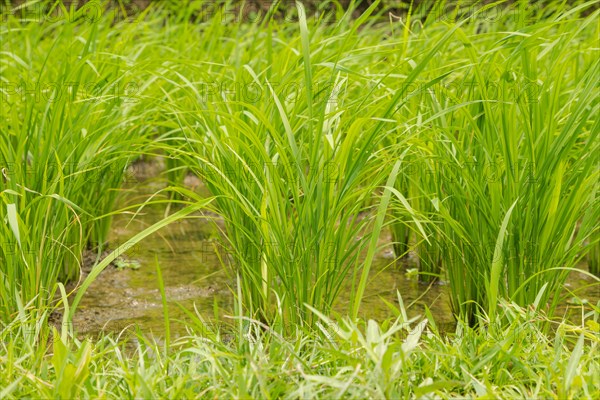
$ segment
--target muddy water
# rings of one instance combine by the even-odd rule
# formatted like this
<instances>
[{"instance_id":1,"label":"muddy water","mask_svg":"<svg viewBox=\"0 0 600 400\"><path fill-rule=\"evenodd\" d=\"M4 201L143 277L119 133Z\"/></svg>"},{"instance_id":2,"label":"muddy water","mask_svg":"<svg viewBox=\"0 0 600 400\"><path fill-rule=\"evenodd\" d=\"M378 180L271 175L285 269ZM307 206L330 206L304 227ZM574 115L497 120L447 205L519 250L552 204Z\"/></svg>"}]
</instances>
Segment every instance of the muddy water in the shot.
<instances>
[{"instance_id":1,"label":"muddy water","mask_svg":"<svg viewBox=\"0 0 600 400\"><path fill-rule=\"evenodd\" d=\"M160 267L164 282L172 333L178 336L186 333L186 321L190 321L183 309L197 312L210 322L217 307L221 315L231 315L233 308L233 294L234 283L222 266L216 239L220 222L217 218L198 214L192 218L173 223L145 240L125 254L120 270L110 265L88 289L79 306L73 322L77 332L84 335L102 332L117 332L129 327L137 326L144 332L159 336L164 333L164 322L162 300L158 284L156 267ZM422 315L426 304L431 308L438 324L442 326L452 326L453 320L444 285L425 286L406 274L406 269L411 267L411 260L405 266L394 263L390 246L379 254L373 266L369 284L362 305L362 317L381 320L395 315L382 299L397 305L397 291L401 292L410 316ZM137 233L164 217L166 205L147 205L141 213L132 219L132 215L120 215L115 217L109 241L112 248L124 243ZM122 194L121 207L142 202L165 185L160 180L152 179L127 190ZM345 313L350 303L347 291L343 291L335 308L337 312ZM390 238L381 238L388 243Z\"/></svg>"},{"instance_id":2,"label":"muddy water","mask_svg":"<svg viewBox=\"0 0 600 400\"><path fill-rule=\"evenodd\" d=\"M172 224L146 239L126 254L120 268L108 267L89 288L80 305L73 321L76 331L83 335L92 335L102 332L118 332L126 328L139 327L142 332L159 337L164 334L163 306L157 278L157 264L160 268L164 281L172 334L178 336L185 334L189 318L183 309L199 313L207 322L212 320L216 308L221 316L232 314L234 282L227 274L221 264L215 240L220 222L217 218L197 213L192 219L183 220ZM381 320L395 315L384 300L397 305L397 290L401 293L409 316L424 315L425 307L429 307L438 326L443 330L452 330L454 322L451 311L446 286L438 284L427 286L408 274L406 270L417 267L410 257L401 264L394 261L391 248L384 248L375 261L361 309L361 317ZM120 215L115 218L110 239L112 248L124 243L137 233L164 217L166 205L145 206L141 214L132 219L130 215ZM159 179L150 179L136 185L122 195L121 206L143 202L152 193L165 185ZM576 293L594 304L600 297L598 285L585 288L592 281L581 274L574 274L567 285L570 290L580 288ZM335 309L344 315L350 302L347 292L343 290ZM561 310L566 313L580 308L577 304L565 302ZM389 242L389 237L382 237L382 242Z\"/></svg>"},{"instance_id":3,"label":"muddy water","mask_svg":"<svg viewBox=\"0 0 600 400\"><path fill-rule=\"evenodd\" d=\"M80 305L74 321L75 329L82 334L100 331L118 331L137 324L143 331L159 335L164 331L162 301L157 276L157 264L160 268L164 282L169 314L175 332L184 333L184 326L177 320L185 320L185 314L179 306L193 311L195 306L201 314L210 318L215 305L224 310L231 309L231 297L228 287L232 286L219 264L214 251L210 251L212 244L211 236L214 229L206 219L193 219L176 222L146 240L125 254L122 268L108 267L89 288ZM160 219L162 214L153 208L132 222L123 217L116 219L111 241L114 247L125 242L135 234Z\"/></svg>"}]
</instances>

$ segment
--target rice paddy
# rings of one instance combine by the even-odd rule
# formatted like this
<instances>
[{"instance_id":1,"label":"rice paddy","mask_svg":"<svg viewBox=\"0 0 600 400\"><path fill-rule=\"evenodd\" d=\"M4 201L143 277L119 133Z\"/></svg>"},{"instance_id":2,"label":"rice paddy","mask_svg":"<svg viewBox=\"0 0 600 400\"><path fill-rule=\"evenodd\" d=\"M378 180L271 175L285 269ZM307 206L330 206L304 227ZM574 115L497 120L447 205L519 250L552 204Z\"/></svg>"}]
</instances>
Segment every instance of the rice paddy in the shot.
<instances>
[{"instance_id":1,"label":"rice paddy","mask_svg":"<svg viewBox=\"0 0 600 400\"><path fill-rule=\"evenodd\" d=\"M598 398L600 394L600 249L599 2L591 1L271 2L201 1L0 1L0 318L0 398Z\"/></svg>"}]
</instances>

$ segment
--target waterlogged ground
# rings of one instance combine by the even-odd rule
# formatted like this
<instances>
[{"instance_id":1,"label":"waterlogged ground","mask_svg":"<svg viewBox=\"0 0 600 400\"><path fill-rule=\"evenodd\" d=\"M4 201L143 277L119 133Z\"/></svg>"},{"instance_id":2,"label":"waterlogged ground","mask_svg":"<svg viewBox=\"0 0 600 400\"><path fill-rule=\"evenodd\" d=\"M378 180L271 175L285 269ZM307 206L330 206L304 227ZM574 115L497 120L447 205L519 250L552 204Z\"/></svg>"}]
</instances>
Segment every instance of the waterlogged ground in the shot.
<instances>
[{"instance_id":1,"label":"waterlogged ground","mask_svg":"<svg viewBox=\"0 0 600 400\"><path fill-rule=\"evenodd\" d=\"M145 240L130 250L113 266L108 267L89 288L80 305L73 321L75 329L81 335L94 335L100 332L117 332L138 326L142 332L160 337L164 334L163 306L157 278L157 264L160 268L164 281L172 334L178 336L185 334L188 317L184 310L197 311L210 324L218 307L221 316L232 314L234 281L225 271L221 263L228 261L216 240L221 220L209 214L196 214L192 218L173 223ZM452 330L454 325L445 284L436 284L428 286L419 282L411 272L416 266L414 258L410 256L401 262L394 262L392 250L388 246L376 258L361 309L361 317L381 320L395 315L385 301L397 305L397 290L401 293L410 317L424 314L425 306L429 307L438 327L443 330ZM164 204L148 205L134 218L126 214L116 216L110 238L112 249L124 243L137 233L163 218L166 210ZM155 177L161 165L150 165L136 171L136 184L130 184L122 196L121 206L140 203L165 185L164 180ZM600 298L599 285L589 286L592 281L583 274L574 273L566 287L585 301L596 303ZM565 313L581 313L579 302L568 296L560 310ZM349 290L343 290L336 307L342 313L349 308ZM390 239L387 233L380 243L389 243ZM197 182L190 178L190 186L198 188Z\"/></svg>"}]
</instances>

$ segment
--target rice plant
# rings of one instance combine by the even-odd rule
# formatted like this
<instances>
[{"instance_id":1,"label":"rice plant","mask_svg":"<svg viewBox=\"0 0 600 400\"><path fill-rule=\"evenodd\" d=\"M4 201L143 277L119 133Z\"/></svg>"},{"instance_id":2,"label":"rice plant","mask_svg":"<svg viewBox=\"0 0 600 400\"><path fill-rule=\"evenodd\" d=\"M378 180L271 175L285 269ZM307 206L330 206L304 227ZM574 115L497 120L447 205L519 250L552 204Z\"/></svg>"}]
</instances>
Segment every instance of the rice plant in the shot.
<instances>
[{"instance_id":1,"label":"rice plant","mask_svg":"<svg viewBox=\"0 0 600 400\"><path fill-rule=\"evenodd\" d=\"M121 398L125 397L354 398L538 398L599 398L598 309L593 298L563 302L564 292L577 293L567 276L586 260L589 271L580 271L590 286L598 285L599 181L598 2L579 0L518 1L311 2L197 1L12 2L0 0L0 305L0 397ZM230 288L234 295L233 316L215 306L212 319L180 304L189 332L180 338L173 335L173 301L159 262L139 269L156 273L156 304L162 304L164 331L149 334L138 329L82 341L73 319L97 279L117 257L167 225L201 211L215 212L222 248L216 255L231 274ZM440 329L426 306L423 317L407 318L425 294L419 292L406 310L401 291L393 304L384 299L394 317L357 318L366 311L368 286L389 292L396 286L378 273L390 243L398 259L415 253L421 282L438 283L450 298L457 326ZM122 227L113 225L117 199L132 161L161 156L166 167L149 202L168 191L164 217L105 254L107 238ZM96 260L79 279L83 252L97 250ZM181 185L189 172L200 178L201 194ZM576 310L577 322L567 320Z\"/></svg>"},{"instance_id":2,"label":"rice plant","mask_svg":"<svg viewBox=\"0 0 600 400\"><path fill-rule=\"evenodd\" d=\"M60 21L49 27L52 36L41 32L34 23L22 26L19 20L10 16L2 26L2 105L0 114L4 122L0 128L0 163L2 167L0 219L9 222L1 226L0 277L1 286L0 319L6 319L15 309L15 298L28 302L36 297L38 306L43 306L52 295L57 280L73 280L78 277L81 252L88 246L102 247L106 241L116 195L123 181L129 162L144 149L146 139L136 80L141 76L128 73L123 57L113 52L114 39L104 24L65 24ZM134 32L130 29L122 32L121 41ZM63 61L58 63L51 60L58 55ZM135 56L132 48L131 63Z\"/></svg>"},{"instance_id":3,"label":"rice plant","mask_svg":"<svg viewBox=\"0 0 600 400\"><path fill-rule=\"evenodd\" d=\"M302 16L297 25L280 32L295 39L284 46L283 40L258 36L252 28L245 32L233 29L243 44L248 36L253 38L253 48L270 56L267 70L252 62L236 68L235 60L246 56L233 47L233 79L226 73L220 75L225 85L248 81L260 94L257 101L251 102L236 90L232 99L216 99L191 113L175 108L173 112L182 127L180 152L174 154L192 159L191 169L203 178L216 200L217 210L226 220L226 240L238 274L242 298L249 314L273 323L272 308L279 302L283 305L285 323L312 325L312 318L304 303L328 313L346 277L354 280L357 299L352 309L357 310L366 281L365 277L374 254L374 247L368 251L365 260L361 254L373 240L367 234L373 228L375 239L383 223L369 218L370 199L377 187L384 184L392 171L391 164L377 162L377 146L393 128L389 120L403 93L380 99L353 101L349 94L357 93L364 84L378 85L368 75L349 78L343 64L356 64L371 55L355 49L362 38L353 35L369 17L370 9L345 32L335 35L340 25L329 28L315 25L311 31ZM434 49L424 55L407 81L415 80L432 56ZM352 58L342 58L346 51L354 51ZM372 43L366 50L378 49Z\"/></svg>"},{"instance_id":4,"label":"rice plant","mask_svg":"<svg viewBox=\"0 0 600 400\"><path fill-rule=\"evenodd\" d=\"M594 42L587 39L598 27L590 29L598 15L597 11L582 19L568 19L561 12L520 28L511 35L490 33L490 37L499 36L496 47L489 49L487 38L458 29L457 35L468 57L459 71L454 71L455 78L471 84L460 86L461 91L450 94L450 98L459 99L453 106L447 107L448 101L432 91L422 98L429 111L422 119L425 130L421 136L431 149L440 175L438 180L419 179L440 219L440 235L434 236L436 250L445 249L442 259L451 287L451 296L456 313L474 323L474 316L481 311L493 314L498 297L508 298L520 305L531 304L544 286L543 303L552 312L560 298L560 291L569 271L584 254L584 242L597 227L598 205L596 197L598 174L597 164L592 155L598 151L598 98L596 93L598 62L586 49ZM572 15L592 5L588 3L572 11ZM583 47L573 49L574 41Z\"/></svg>"}]
</instances>

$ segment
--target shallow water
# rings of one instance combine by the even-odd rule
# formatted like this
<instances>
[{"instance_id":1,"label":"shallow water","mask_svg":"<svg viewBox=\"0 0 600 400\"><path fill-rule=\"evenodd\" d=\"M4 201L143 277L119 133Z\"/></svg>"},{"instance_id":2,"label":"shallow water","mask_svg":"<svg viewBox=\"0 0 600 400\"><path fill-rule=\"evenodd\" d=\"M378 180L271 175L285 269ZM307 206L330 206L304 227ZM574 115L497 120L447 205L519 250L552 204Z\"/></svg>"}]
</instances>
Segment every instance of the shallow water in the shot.
<instances>
[{"instance_id":1,"label":"shallow water","mask_svg":"<svg viewBox=\"0 0 600 400\"><path fill-rule=\"evenodd\" d=\"M80 304L73 322L76 331L83 335L94 335L100 332L118 332L126 328L137 326L143 332L160 338L164 333L163 306L157 278L157 264L160 268L164 281L172 336L185 335L188 317L183 309L199 313L207 322L212 320L217 308L221 317L232 314L234 281L228 275L223 267L215 247L219 221L213 217L198 214L193 218L176 222L147 238L127 253L125 258L139 262L139 269L108 267L88 289ZM400 263L394 261L390 247L383 249L374 262L365 296L361 308L361 316L369 319L382 320L395 315L383 299L397 306L397 292L400 292L410 317L424 314L426 305L430 309L436 323L441 330L453 330L454 322L445 285L437 284L426 286L407 274L407 269L417 267L411 258ZM124 243L137 233L164 217L165 205L151 205L144 208L141 214L132 220L130 215L120 215L115 218L110 237L111 248ZM160 181L149 181L122 196L121 206L142 201L163 185ZM577 294L595 304L600 298L599 289L597 285L580 290ZM571 290L589 285L591 281L582 274L574 274L569 280L568 286ZM350 303L349 290L343 290L334 309L343 315ZM579 305L566 303L562 306L561 313L580 309ZM389 236L381 238L382 242L389 242Z\"/></svg>"},{"instance_id":2,"label":"shallow water","mask_svg":"<svg viewBox=\"0 0 600 400\"><path fill-rule=\"evenodd\" d=\"M234 282L225 271L218 256L215 238L218 230L215 220L201 215L195 215L193 219L182 220L172 224L146 239L127 253L124 258L139 262L139 269L108 267L88 289L79 306L74 321L75 330L81 334L94 334L101 331L117 331L137 325L142 331L160 336L164 331L163 306L158 284L156 268L160 266L164 282L172 333L177 336L184 334L187 317L181 307L193 311L195 307L203 318L211 321L216 306L221 314L231 315L233 308L232 290ZM401 293L410 316L422 315L426 304L430 307L439 326L452 326L453 319L444 286L435 284L429 287L420 283L413 277L409 278L406 273L406 266L394 263L390 247L378 255L374 263L361 309L361 317L380 320L394 316L392 311L382 298L393 304L397 304L397 290ZM132 220L130 215L121 215L115 218L110 238L112 248L124 243L135 234L162 218L165 211L165 205L146 206L141 214ZM351 298L343 290L334 310L342 314L347 309ZM140 191L149 191L147 187Z\"/></svg>"},{"instance_id":3,"label":"shallow water","mask_svg":"<svg viewBox=\"0 0 600 400\"><path fill-rule=\"evenodd\" d=\"M141 244L126 254L127 258L139 261L139 269L108 267L89 288L81 302L74 321L75 329L82 334L92 334L99 331L117 331L136 325L142 330L160 336L164 331L162 302L157 279L156 265L160 266L165 286L172 333L178 336L185 333L186 314L177 304L189 310L196 309L208 321L214 316L215 303L221 313L231 314L233 307L232 289L235 283L224 270L215 250L214 234L216 230L212 222L200 218L176 222L144 240ZM392 311L380 298L397 305L397 289L401 294L410 316L423 314L425 304L431 308L437 323L441 325L451 325L453 321L444 286L436 284L429 288L406 275L404 266L395 265L386 252L380 254L374 264L366 294L361 307L363 317L374 319L383 319L393 316ZM115 220L110 242L114 246L123 243L136 233L161 218L161 210L153 208L127 225L128 218L120 217ZM334 310L341 313L348 308L350 297L343 290Z\"/></svg>"},{"instance_id":4,"label":"shallow water","mask_svg":"<svg viewBox=\"0 0 600 400\"><path fill-rule=\"evenodd\" d=\"M174 333L185 333L184 326L176 320L185 320L185 314L178 305L190 310L196 307L203 316L211 317L215 304L222 310L230 310L232 297L229 291L231 284L219 263L216 253L212 251L214 227L206 218L198 218L178 221L147 238L125 254L125 259L139 262L139 268L133 269L126 266L120 270L110 265L88 289L80 304L74 322L77 331L84 334L100 331L118 331L137 324L142 331L160 335L164 332L162 299L157 278L157 264L161 271L164 282L169 314ZM111 249L125 242L131 237L163 217L164 207L150 206L144 209L144 214L136 217L132 222L128 216L115 217L110 239Z\"/></svg>"}]
</instances>

